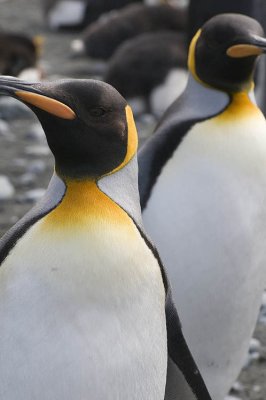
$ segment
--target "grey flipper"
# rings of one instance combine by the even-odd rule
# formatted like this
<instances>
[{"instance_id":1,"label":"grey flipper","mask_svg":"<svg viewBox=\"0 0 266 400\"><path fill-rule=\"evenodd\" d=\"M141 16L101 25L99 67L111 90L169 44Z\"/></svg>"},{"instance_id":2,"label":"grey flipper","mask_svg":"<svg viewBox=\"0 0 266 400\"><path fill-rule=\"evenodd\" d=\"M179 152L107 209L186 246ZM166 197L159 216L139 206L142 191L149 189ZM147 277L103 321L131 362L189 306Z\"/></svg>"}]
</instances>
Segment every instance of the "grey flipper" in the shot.
<instances>
[{"instance_id":1,"label":"grey flipper","mask_svg":"<svg viewBox=\"0 0 266 400\"><path fill-rule=\"evenodd\" d=\"M154 184L161 171L166 163L171 157L176 149L192 126L198 122L211 118L220 113L230 104L230 98L226 93L213 89L205 87L199 83L190 74L187 86L183 93L168 109L157 126L153 136L143 145L138 154L139 168L139 186L141 207L144 209L150 196Z\"/></svg>"},{"instance_id":2,"label":"grey flipper","mask_svg":"<svg viewBox=\"0 0 266 400\"><path fill-rule=\"evenodd\" d=\"M54 173L47 189L44 195L40 201L21 219L0 239L0 266L17 242L25 233L31 226L55 208L62 200L66 191L66 187L63 181Z\"/></svg>"},{"instance_id":3,"label":"grey flipper","mask_svg":"<svg viewBox=\"0 0 266 400\"><path fill-rule=\"evenodd\" d=\"M154 254L158 260L161 270L166 292L166 299L165 306L167 330L168 352L168 366L165 397L165 400L178 400L178 398L182 399L181 394L186 395L189 393L189 397L185 397L186 399L197 400L212 400L204 381L191 353L183 334L180 320L173 299L170 284L166 272L157 251L154 247L152 249Z\"/></svg>"},{"instance_id":4,"label":"grey flipper","mask_svg":"<svg viewBox=\"0 0 266 400\"><path fill-rule=\"evenodd\" d=\"M169 358L168 361L168 365L167 378L165 394L165 400L177 400L177 393L181 394L179 395L180 399L193 400L195 399L195 396L186 382L183 376L180 371L177 367L175 363Z\"/></svg>"},{"instance_id":5,"label":"grey flipper","mask_svg":"<svg viewBox=\"0 0 266 400\"><path fill-rule=\"evenodd\" d=\"M182 332L182 328L172 296L171 289L168 281L167 280L166 293L166 317L167 327L168 349L168 367L166 387L165 400L175 400L174 393L178 394L182 399L181 395L189 394L189 397L185 397L186 399L201 400L212 400L204 381L199 371Z\"/></svg>"},{"instance_id":6,"label":"grey flipper","mask_svg":"<svg viewBox=\"0 0 266 400\"><path fill-rule=\"evenodd\" d=\"M140 234L150 249L157 260L160 268L165 289L165 308L167 332L168 362L168 366L165 397L164 400L181 400L180 393L180 387L175 379L178 379L182 384L182 390L191 394L191 400L212 400L204 381L199 371L183 335L181 324L172 296L170 284L168 280L167 275L156 248L153 245L141 228L136 225L140 233ZM171 394L172 397L167 397Z\"/></svg>"}]
</instances>

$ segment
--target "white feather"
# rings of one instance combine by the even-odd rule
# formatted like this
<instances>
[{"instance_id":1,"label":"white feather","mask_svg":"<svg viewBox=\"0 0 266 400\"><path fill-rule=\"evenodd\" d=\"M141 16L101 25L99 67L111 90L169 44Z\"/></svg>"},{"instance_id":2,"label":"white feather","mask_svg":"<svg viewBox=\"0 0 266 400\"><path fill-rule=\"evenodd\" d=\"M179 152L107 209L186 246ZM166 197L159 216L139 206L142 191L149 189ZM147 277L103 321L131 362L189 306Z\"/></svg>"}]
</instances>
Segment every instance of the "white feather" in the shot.
<instances>
[{"instance_id":1,"label":"white feather","mask_svg":"<svg viewBox=\"0 0 266 400\"><path fill-rule=\"evenodd\" d=\"M209 390L215 400L222 400L237 376L244 362L250 339L258 314L262 293L266 283L266 249L265 245L266 229L266 124L263 117L254 118L247 114L245 118L231 120L229 124L219 122L214 118L208 121L196 124L191 130L161 172L144 213L144 226L156 244L168 272L185 336Z\"/></svg>"},{"instance_id":2,"label":"white feather","mask_svg":"<svg viewBox=\"0 0 266 400\"><path fill-rule=\"evenodd\" d=\"M7 400L27 399L50 400L67 400L80 399L108 400L119 399L123 400L162 399L164 395L167 359L164 299L164 290L159 265L134 226L134 233L116 222L98 226L68 229L47 228L43 219L33 226L19 241L0 269L0 316L1 324L0 347L0 398Z\"/></svg>"}]
</instances>

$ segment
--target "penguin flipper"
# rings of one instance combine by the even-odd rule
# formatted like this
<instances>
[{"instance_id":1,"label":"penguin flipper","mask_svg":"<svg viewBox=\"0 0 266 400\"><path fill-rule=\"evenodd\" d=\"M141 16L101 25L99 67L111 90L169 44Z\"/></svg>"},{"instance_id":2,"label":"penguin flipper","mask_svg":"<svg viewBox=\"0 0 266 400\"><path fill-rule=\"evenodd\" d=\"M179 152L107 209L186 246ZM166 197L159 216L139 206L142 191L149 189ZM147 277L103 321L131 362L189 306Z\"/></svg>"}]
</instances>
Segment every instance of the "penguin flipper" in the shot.
<instances>
[{"instance_id":1,"label":"penguin flipper","mask_svg":"<svg viewBox=\"0 0 266 400\"><path fill-rule=\"evenodd\" d=\"M28 229L38 221L54 209L61 201L64 196L66 188L64 183L55 173L50 182L46 192L42 199L21 219L0 239L0 266L6 258L19 239L25 234Z\"/></svg>"},{"instance_id":2,"label":"penguin flipper","mask_svg":"<svg viewBox=\"0 0 266 400\"><path fill-rule=\"evenodd\" d=\"M167 334L168 344L168 365L166 389L165 396L165 400L176 400L176 390L179 394L181 389L183 390L183 395L186 399L201 400L212 400L207 388L194 360L183 334L181 325L175 305L172 298L171 289L165 275L166 287L166 302L165 306L166 314Z\"/></svg>"},{"instance_id":3,"label":"penguin flipper","mask_svg":"<svg viewBox=\"0 0 266 400\"><path fill-rule=\"evenodd\" d=\"M153 245L147 236L134 220L134 222L139 232L146 244L152 252L154 256L157 260L160 268L165 290L165 310L167 335L168 361L166 387L165 396L164 400L177 400L177 394L181 400L180 393L183 389L184 394L190 393L192 395L186 395L185 399L194 400L212 400L202 377L199 371L183 335L181 323L173 300L170 284L165 270L157 250Z\"/></svg>"}]
</instances>

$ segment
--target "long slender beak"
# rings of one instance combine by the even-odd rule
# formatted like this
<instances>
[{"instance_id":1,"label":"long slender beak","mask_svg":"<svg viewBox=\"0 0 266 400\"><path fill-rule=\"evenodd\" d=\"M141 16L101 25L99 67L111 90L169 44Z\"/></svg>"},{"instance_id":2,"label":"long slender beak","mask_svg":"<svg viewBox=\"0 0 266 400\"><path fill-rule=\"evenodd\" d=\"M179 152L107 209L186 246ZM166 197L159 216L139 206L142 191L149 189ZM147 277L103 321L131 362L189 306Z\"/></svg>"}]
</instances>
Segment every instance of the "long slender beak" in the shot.
<instances>
[{"instance_id":1,"label":"long slender beak","mask_svg":"<svg viewBox=\"0 0 266 400\"><path fill-rule=\"evenodd\" d=\"M258 47L258 48L262 49L263 53L266 53L266 38L255 35L253 35L251 39L251 41L253 45Z\"/></svg>"},{"instance_id":2,"label":"long slender beak","mask_svg":"<svg viewBox=\"0 0 266 400\"><path fill-rule=\"evenodd\" d=\"M266 53L266 38L255 35L250 35L249 37L244 39L241 44L241 41L237 44L231 46L227 49L226 53L229 57L236 58L241 58L251 56L257 56Z\"/></svg>"},{"instance_id":3,"label":"long slender beak","mask_svg":"<svg viewBox=\"0 0 266 400\"><path fill-rule=\"evenodd\" d=\"M13 77L7 76L0 76L0 95L4 95L11 96L21 101L29 106L33 106L38 109L45 111L52 115L65 119L72 119L76 118L76 114L70 107L63 103L53 98L46 95L38 88L38 84L34 83L30 83Z\"/></svg>"},{"instance_id":4,"label":"long slender beak","mask_svg":"<svg viewBox=\"0 0 266 400\"><path fill-rule=\"evenodd\" d=\"M42 93L34 87L34 84L27 82L11 76L0 76L0 95L5 95L15 97L17 98L16 92L21 91L25 91L40 94Z\"/></svg>"}]
</instances>

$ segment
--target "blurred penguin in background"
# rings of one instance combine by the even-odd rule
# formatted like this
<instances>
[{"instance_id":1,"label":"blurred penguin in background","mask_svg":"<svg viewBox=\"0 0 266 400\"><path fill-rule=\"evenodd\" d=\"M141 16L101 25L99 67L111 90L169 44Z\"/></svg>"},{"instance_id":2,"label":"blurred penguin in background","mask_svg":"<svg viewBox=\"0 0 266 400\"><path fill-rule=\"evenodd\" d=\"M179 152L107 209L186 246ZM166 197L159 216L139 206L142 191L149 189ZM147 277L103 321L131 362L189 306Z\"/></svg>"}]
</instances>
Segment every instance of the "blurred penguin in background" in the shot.
<instances>
[{"instance_id":1,"label":"blurred penguin in background","mask_svg":"<svg viewBox=\"0 0 266 400\"><path fill-rule=\"evenodd\" d=\"M185 7L179 6L174 7L167 4L148 6L144 4L132 4L116 12L111 12L106 14L97 21L89 26L83 33L81 38L73 41L71 45L74 56L86 56L90 58L108 60L113 54L116 49L125 41L144 33L151 32L157 32L163 30L169 30L177 32L184 31L186 28L187 19L186 17L187 11Z\"/></svg>"},{"instance_id":2,"label":"blurred penguin in background","mask_svg":"<svg viewBox=\"0 0 266 400\"><path fill-rule=\"evenodd\" d=\"M81 29L98 19L103 13L121 8L130 3L142 1L140 0L69 0L42 0L42 4L44 13L48 27L53 30L66 29Z\"/></svg>"},{"instance_id":3,"label":"blurred penguin in background","mask_svg":"<svg viewBox=\"0 0 266 400\"><path fill-rule=\"evenodd\" d=\"M37 63L41 50L43 39L39 37L32 38L26 35L20 33L8 32L0 31L0 74L9 75L17 77L22 75L20 74L26 74L29 70L33 71L34 70L36 74L36 77L39 77L40 72L37 68Z\"/></svg>"},{"instance_id":4,"label":"blurred penguin in background","mask_svg":"<svg viewBox=\"0 0 266 400\"><path fill-rule=\"evenodd\" d=\"M187 72L186 74L187 53L185 43L185 34L171 31L160 31L140 35L123 43L115 52L109 61L106 72L104 76L104 80L116 88L128 101L132 105L135 112L139 111L143 112L147 111L159 117L172 102L185 88ZM162 88L168 83L167 90Z\"/></svg>"}]
</instances>

